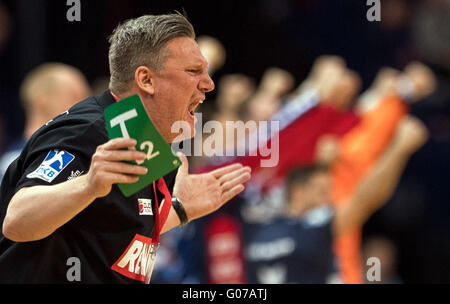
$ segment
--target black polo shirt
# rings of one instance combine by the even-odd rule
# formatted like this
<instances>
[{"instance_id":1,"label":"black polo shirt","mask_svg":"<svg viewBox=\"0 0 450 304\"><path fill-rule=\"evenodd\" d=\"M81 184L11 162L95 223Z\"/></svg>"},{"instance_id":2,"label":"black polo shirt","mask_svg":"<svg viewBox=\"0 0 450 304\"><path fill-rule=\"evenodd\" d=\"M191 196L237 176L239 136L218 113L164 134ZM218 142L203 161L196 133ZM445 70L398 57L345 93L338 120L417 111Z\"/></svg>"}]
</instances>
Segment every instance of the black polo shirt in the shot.
<instances>
[{"instance_id":1,"label":"black polo shirt","mask_svg":"<svg viewBox=\"0 0 450 304\"><path fill-rule=\"evenodd\" d=\"M145 276L143 272L149 258L149 246L154 224L154 194L152 185L126 199L117 186L113 184L112 191L106 197L97 199L71 220L44 239L32 242L18 243L10 241L0 234L0 283L67 283L80 278L82 283L130 283L143 281ZM41 128L31 137L18 159L13 162L5 174L1 187L0 198L0 225L2 226L8 205L14 194L22 188L39 185L54 185L79 176L88 172L92 156L98 146L108 141L103 109L115 102L110 92L106 91L103 95L89 98L79 103ZM176 170L164 177L168 189L172 193ZM164 197L157 189L157 196L160 204ZM79 272L73 268L79 266Z\"/></svg>"}]
</instances>

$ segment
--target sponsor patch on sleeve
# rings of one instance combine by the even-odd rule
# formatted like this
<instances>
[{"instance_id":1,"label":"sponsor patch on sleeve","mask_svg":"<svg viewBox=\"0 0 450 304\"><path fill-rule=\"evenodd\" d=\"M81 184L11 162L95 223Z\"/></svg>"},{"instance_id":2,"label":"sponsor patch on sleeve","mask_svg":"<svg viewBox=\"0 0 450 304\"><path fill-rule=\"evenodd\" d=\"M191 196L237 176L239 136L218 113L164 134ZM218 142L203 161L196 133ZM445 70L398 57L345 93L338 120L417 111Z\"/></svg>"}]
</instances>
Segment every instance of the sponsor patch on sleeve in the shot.
<instances>
[{"instance_id":1,"label":"sponsor patch on sleeve","mask_svg":"<svg viewBox=\"0 0 450 304\"><path fill-rule=\"evenodd\" d=\"M75 159L75 156L63 150L51 150L47 155L44 160L39 166L36 170L27 175L27 178L36 178L41 179L50 183Z\"/></svg>"}]
</instances>

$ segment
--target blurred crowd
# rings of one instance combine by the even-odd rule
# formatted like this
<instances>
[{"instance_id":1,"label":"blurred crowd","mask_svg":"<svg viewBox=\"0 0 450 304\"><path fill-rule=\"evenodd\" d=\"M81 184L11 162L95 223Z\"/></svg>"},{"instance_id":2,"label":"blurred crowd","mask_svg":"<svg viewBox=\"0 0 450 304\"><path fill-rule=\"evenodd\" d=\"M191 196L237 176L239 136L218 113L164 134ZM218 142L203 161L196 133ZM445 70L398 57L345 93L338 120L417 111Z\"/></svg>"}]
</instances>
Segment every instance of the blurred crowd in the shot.
<instances>
[{"instance_id":1,"label":"blurred crowd","mask_svg":"<svg viewBox=\"0 0 450 304\"><path fill-rule=\"evenodd\" d=\"M404 169L385 164L395 151L401 137L416 148L410 151L415 152L427 141L428 131L421 121L409 114L411 105L424 100L436 91L436 74L421 62L411 62L401 71L385 66L380 70L373 84L365 92L361 92L361 80L357 72L348 68L344 59L337 56L320 56L315 62L309 76L295 89L293 76L287 71L277 68L268 68L257 87L253 79L242 74L224 75L219 81L215 110L208 109L202 113L212 113L210 118L221 122L226 130L226 121L280 121L280 131L269 140L270 144L279 144L279 162L276 167L262 168L259 161L263 156L226 157L218 158L193 157L194 168L199 172L230 162L238 161L252 168L252 178L244 194L221 211L166 236L173 245L166 251L178 252L167 265L159 264L161 282L212 283L365 283L363 260L374 256L379 258L382 266L383 282L396 282L396 246L387 238L368 238L362 253L362 228L366 220L390 199L397 185ZM411 155L407 153L400 156L406 164ZM247 133L241 138L232 137L233 141L246 141ZM176 276L169 279L164 277L168 272ZM176 265L177 270L169 271L171 265ZM339 221L346 223L343 229ZM213 53L205 49L204 54Z\"/></svg>"},{"instance_id":2,"label":"blurred crowd","mask_svg":"<svg viewBox=\"0 0 450 304\"><path fill-rule=\"evenodd\" d=\"M229 51L231 47L214 35L200 35L197 39L203 54L209 63L209 72L217 85L214 97L200 106L204 124L210 120L219 121L226 130L226 121L279 121L280 128L267 142L279 145L279 164L271 169L259 166L263 155L232 157L190 157L191 170L198 172L238 161L252 168L252 178L243 194L216 213L165 234L153 278L155 283L450 283L450 207L449 203L450 103L450 0L405 1L397 0L382 1L382 22L355 32L356 45L342 36L321 35L323 27L333 25L332 18L322 24L308 18L308 13L318 10L328 1L285 1L261 1L261 14L267 22L288 32L301 20L316 28L310 33L304 25L291 40L292 49L286 51L284 60L293 64L266 68L257 76L235 69L230 73L226 66L239 59L239 53ZM108 77L91 78L83 75L84 69L57 62L43 62L26 71L15 92L5 68L0 75L0 95L2 110L0 118L0 177L12 160L17 157L28 138L41 126L87 96L100 93L108 88ZM8 47L14 22L6 7L0 1L0 65L10 67ZM291 54L299 44L315 45L315 53L307 64ZM381 270L380 280L370 281L368 274L370 257L379 258ZM251 134L247 132L230 139L224 136L224 147L246 142ZM15 94L20 97L23 117L8 103ZM23 131L7 130L10 119L21 120ZM308 74L299 76L295 68L309 64ZM336 45L332 48L324 46L325 41ZM342 3L336 10L348 8ZM360 39L364 34L371 39Z\"/></svg>"}]
</instances>

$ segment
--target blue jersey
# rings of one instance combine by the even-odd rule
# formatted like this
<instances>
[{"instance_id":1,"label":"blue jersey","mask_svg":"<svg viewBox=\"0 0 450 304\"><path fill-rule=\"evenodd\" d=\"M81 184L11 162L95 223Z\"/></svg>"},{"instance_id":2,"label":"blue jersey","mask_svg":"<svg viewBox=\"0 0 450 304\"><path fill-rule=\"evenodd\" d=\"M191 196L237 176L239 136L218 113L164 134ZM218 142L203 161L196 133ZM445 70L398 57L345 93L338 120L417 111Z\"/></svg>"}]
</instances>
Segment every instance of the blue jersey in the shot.
<instances>
[{"instance_id":1,"label":"blue jersey","mask_svg":"<svg viewBox=\"0 0 450 304\"><path fill-rule=\"evenodd\" d=\"M245 250L247 273L249 283L262 284L301 283L320 284L327 283L328 279L335 273L333 249L333 240L331 226L333 212L326 206L309 211L303 218L279 217L273 220L268 224L247 224L244 230Z\"/></svg>"}]
</instances>

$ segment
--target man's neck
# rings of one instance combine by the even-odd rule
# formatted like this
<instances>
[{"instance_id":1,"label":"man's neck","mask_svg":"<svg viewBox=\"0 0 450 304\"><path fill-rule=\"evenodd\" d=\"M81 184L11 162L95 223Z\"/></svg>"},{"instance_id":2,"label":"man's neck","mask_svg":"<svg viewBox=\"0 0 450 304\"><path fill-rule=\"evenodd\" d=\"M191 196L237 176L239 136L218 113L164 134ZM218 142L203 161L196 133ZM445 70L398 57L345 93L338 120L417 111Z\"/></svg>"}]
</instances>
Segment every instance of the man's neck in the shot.
<instances>
[{"instance_id":1,"label":"man's neck","mask_svg":"<svg viewBox=\"0 0 450 304\"><path fill-rule=\"evenodd\" d=\"M119 101L128 97L132 95L134 94L132 94L127 92L123 93L118 93L112 90L110 90L111 95L113 96L116 101Z\"/></svg>"}]
</instances>

